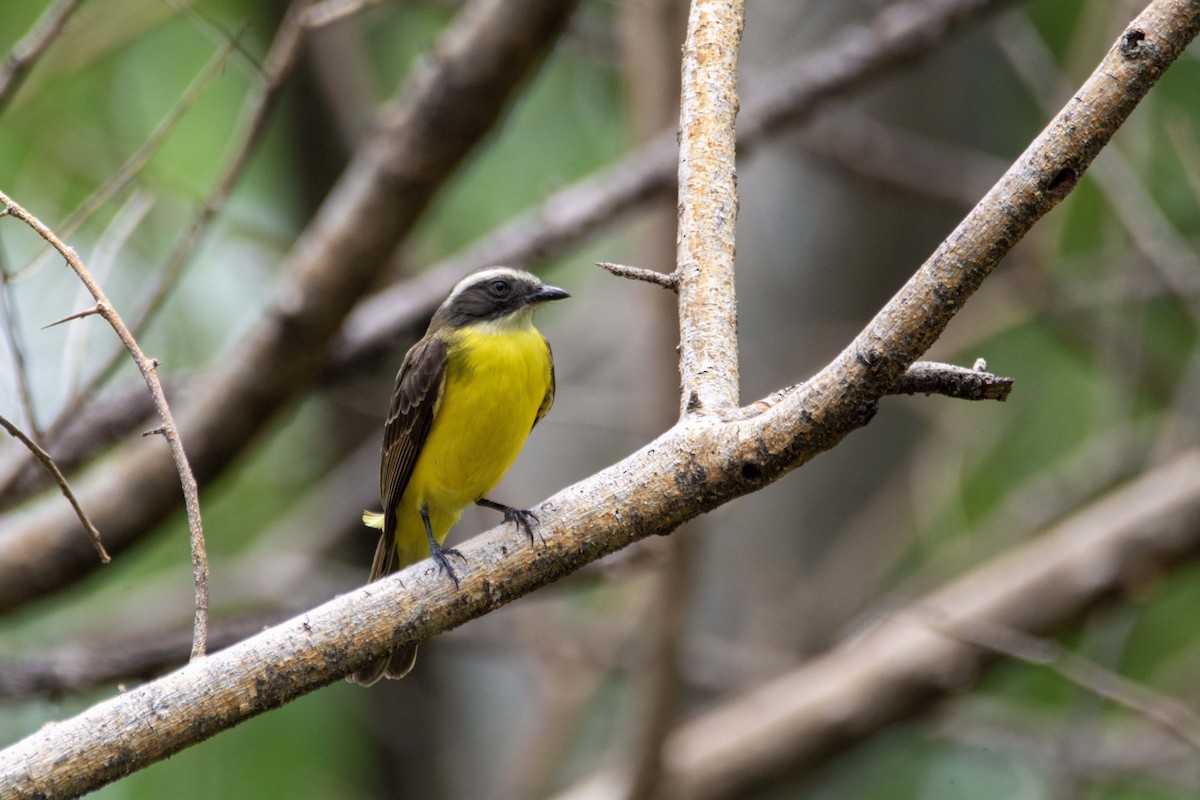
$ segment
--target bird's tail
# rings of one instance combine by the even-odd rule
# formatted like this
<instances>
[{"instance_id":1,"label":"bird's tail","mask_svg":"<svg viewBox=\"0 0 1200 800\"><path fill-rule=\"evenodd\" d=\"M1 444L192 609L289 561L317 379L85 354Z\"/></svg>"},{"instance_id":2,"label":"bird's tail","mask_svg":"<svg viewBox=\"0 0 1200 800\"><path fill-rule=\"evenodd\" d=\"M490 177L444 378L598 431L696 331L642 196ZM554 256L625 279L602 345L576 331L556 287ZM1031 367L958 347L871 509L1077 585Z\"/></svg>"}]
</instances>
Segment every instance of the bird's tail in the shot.
<instances>
[{"instance_id":1,"label":"bird's tail","mask_svg":"<svg viewBox=\"0 0 1200 800\"><path fill-rule=\"evenodd\" d=\"M348 680L364 687L372 685L382 678L397 679L404 677L414 666L417 654L417 645L413 644L401 648L384 657L369 664L349 676Z\"/></svg>"},{"instance_id":2,"label":"bird's tail","mask_svg":"<svg viewBox=\"0 0 1200 800\"><path fill-rule=\"evenodd\" d=\"M348 677L351 682L364 686L370 686L382 678L397 679L404 677L414 666L417 653L417 645L413 644L401 648L365 666ZM395 569L395 547L392 537L381 535L370 574L369 581L377 580ZM362 520L367 526L381 530L385 528L385 515L381 512L367 511L362 512Z\"/></svg>"}]
</instances>

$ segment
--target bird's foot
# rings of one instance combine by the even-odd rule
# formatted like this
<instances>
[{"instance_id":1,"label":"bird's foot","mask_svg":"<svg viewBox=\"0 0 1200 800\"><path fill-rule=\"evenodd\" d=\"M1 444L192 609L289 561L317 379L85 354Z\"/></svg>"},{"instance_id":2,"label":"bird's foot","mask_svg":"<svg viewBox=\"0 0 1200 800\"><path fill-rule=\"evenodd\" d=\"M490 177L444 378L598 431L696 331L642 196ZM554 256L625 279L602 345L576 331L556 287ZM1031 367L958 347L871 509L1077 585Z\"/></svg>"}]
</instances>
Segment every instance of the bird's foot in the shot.
<instances>
[{"instance_id":1,"label":"bird's foot","mask_svg":"<svg viewBox=\"0 0 1200 800\"><path fill-rule=\"evenodd\" d=\"M502 512L505 522L514 524L519 530L523 530L528 537L531 545L535 544L533 524L541 524L537 514L530 510L511 507L484 498L477 501L478 505Z\"/></svg>"},{"instance_id":2,"label":"bird's foot","mask_svg":"<svg viewBox=\"0 0 1200 800\"><path fill-rule=\"evenodd\" d=\"M431 556L438 564L440 568L446 572L453 582L457 590L459 586L459 581L457 576L449 561L449 557L453 556L461 560L464 564L467 563L466 557L458 550L454 548L444 547L434 542L431 545Z\"/></svg>"}]
</instances>

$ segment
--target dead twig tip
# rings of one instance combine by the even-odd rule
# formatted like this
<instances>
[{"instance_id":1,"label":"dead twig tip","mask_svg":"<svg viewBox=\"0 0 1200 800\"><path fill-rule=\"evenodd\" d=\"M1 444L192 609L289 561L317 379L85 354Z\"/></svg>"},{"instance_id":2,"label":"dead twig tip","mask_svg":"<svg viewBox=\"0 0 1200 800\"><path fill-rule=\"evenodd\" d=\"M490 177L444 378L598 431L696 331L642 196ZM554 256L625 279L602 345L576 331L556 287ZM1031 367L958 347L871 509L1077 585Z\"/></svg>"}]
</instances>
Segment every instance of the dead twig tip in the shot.
<instances>
[{"instance_id":1,"label":"dead twig tip","mask_svg":"<svg viewBox=\"0 0 1200 800\"><path fill-rule=\"evenodd\" d=\"M677 272L664 273L649 269L607 262L596 262L596 265L616 276L651 283L677 293L679 280Z\"/></svg>"}]
</instances>

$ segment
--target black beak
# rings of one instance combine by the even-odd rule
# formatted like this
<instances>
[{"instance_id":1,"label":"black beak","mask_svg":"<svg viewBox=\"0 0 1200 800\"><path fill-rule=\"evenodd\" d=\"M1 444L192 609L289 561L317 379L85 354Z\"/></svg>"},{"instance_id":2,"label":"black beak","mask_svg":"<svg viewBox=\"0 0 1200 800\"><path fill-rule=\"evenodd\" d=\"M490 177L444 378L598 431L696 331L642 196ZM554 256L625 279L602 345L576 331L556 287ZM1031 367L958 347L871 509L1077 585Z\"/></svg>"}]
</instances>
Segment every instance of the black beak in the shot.
<instances>
[{"instance_id":1,"label":"black beak","mask_svg":"<svg viewBox=\"0 0 1200 800\"><path fill-rule=\"evenodd\" d=\"M570 294L563 289L548 285L544 285L529 296L528 301L532 303L539 303L569 298Z\"/></svg>"}]
</instances>

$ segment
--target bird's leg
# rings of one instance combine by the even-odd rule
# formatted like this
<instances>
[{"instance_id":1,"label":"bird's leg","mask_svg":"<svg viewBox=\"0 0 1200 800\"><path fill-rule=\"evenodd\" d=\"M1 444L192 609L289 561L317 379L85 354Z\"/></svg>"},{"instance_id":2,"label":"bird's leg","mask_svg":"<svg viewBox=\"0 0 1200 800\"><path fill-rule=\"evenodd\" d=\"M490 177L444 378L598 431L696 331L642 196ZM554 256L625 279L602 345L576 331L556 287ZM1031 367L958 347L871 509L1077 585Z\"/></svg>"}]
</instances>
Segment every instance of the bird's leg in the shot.
<instances>
[{"instance_id":1,"label":"bird's leg","mask_svg":"<svg viewBox=\"0 0 1200 800\"><path fill-rule=\"evenodd\" d=\"M531 545L534 544L534 535L531 523L541 523L536 514L530 510L513 508L484 498L476 500L476 505L502 512L506 522L514 523L518 528L524 530L529 538Z\"/></svg>"},{"instance_id":2,"label":"bird's leg","mask_svg":"<svg viewBox=\"0 0 1200 800\"><path fill-rule=\"evenodd\" d=\"M437 542L433 534L427 506L423 504L420 508L420 513L427 535L431 556L449 576L458 589L459 581L449 562L448 557L453 556L457 557L466 563L467 559L457 549L444 547Z\"/></svg>"}]
</instances>

